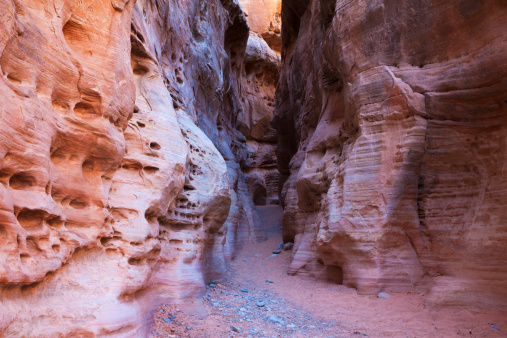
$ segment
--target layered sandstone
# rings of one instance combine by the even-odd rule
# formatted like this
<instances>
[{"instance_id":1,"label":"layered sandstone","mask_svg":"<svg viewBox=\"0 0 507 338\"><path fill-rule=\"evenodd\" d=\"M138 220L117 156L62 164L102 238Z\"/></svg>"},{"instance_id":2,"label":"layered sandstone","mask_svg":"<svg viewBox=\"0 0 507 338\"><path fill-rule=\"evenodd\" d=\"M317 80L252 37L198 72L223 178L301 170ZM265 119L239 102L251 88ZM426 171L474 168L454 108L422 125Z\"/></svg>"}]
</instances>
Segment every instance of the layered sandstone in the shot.
<instances>
[{"instance_id":1,"label":"layered sandstone","mask_svg":"<svg viewBox=\"0 0 507 338\"><path fill-rule=\"evenodd\" d=\"M279 76L281 59L278 54L281 44L280 28L281 22L281 0L262 1L261 3L245 0L241 0L240 4L245 12L250 29L250 35L248 41L244 60L243 103L242 109L239 113L237 128L246 139L248 152L246 160L242 165L248 190L255 205L278 204L279 200L278 192L280 175L277 169L276 150L277 137L276 131L271 125L275 104L275 91Z\"/></svg>"},{"instance_id":2,"label":"layered sandstone","mask_svg":"<svg viewBox=\"0 0 507 338\"><path fill-rule=\"evenodd\" d=\"M165 302L190 306L204 292L204 282L222 277L226 258L232 258L244 242L261 240L265 237L242 168L254 151L247 146L247 139L238 129L238 117L244 107L266 101L252 92L246 98L244 61L249 33L247 22L237 2L231 0L201 1L48 1L0 0L0 117L1 195L0 332L7 336L58 336L97 335L144 336L148 332L156 306ZM267 125L258 106L254 123L247 128L263 140L269 132L257 131ZM274 94L274 83L270 77L270 100Z\"/></svg>"},{"instance_id":3,"label":"layered sandstone","mask_svg":"<svg viewBox=\"0 0 507 338\"><path fill-rule=\"evenodd\" d=\"M279 54L281 50L281 0L239 0L240 5L245 13L251 32L257 34L265 40L273 51Z\"/></svg>"},{"instance_id":4,"label":"layered sandstone","mask_svg":"<svg viewBox=\"0 0 507 338\"><path fill-rule=\"evenodd\" d=\"M275 97L275 90L279 75L280 67L280 58L268 45L264 40L255 34L250 34L248 42L244 64L245 74L245 102L242 111L238 118L238 130L246 137L248 156L243 166L243 170L251 197L256 205L278 204L279 173L277 169L276 150L277 137L276 132L270 123L273 117Z\"/></svg>"},{"instance_id":5,"label":"layered sandstone","mask_svg":"<svg viewBox=\"0 0 507 338\"><path fill-rule=\"evenodd\" d=\"M299 273L332 279L357 288L360 293L374 293L384 290L406 290L419 287L429 290L428 304L471 304L505 309L507 302L507 212L503 205L507 195L507 100L507 34L507 8L504 1L439 1L422 2L302 0L282 2L282 70L278 87L275 123L279 134L278 163L285 184L281 195L285 210L283 228L285 241L295 240L294 257L288 273Z\"/></svg>"}]
</instances>

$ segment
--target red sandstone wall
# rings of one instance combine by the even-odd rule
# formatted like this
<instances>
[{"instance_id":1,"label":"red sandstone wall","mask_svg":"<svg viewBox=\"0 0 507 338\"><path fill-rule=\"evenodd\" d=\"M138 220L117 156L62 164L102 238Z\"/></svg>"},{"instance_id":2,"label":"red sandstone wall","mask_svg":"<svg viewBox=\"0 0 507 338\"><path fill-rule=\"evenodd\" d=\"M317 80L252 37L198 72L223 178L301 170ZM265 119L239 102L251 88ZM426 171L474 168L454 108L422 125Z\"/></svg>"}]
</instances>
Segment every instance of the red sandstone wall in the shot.
<instances>
[{"instance_id":1,"label":"red sandstone wall","mask_svg":"<svg viewBox=\"0 0 507 338\"><path fill-rule=\"evenodd\" d=\"M505 309L507 302L507 212L504 206L507 195L507 58L507 7L504 1L359 1L304 0L282 2L282 71L277 89L276 124L279 135L278 164L286 182L282 194L285 240L295 240L295 254L289 272L331 278L357 288L362 293L372 293L384 290L404 290L418 287L429 290L429 302L441 304L474 304Z\"/></svg>"},{"instance_id":2,"label":"red sandstone wall","mask_svg":"<svg viewBox=\"0 0 507 338\"><path fill-rule=\"evenodd\" d=\"M237 130L239 110L256 97L245 97L243 63L249 32L243 12L235 1L142 1L50 1L0 0L0 244L0 335L12 336L107 335L133 336L146 334L157 306L165 302L188 305L202 296L205 281L221 277L225 268L225 260L234 256L246 241L262 240L265 236L251 199L240 163L245 163L249 153L245 137Z\"/></svg>"}]
</instances>

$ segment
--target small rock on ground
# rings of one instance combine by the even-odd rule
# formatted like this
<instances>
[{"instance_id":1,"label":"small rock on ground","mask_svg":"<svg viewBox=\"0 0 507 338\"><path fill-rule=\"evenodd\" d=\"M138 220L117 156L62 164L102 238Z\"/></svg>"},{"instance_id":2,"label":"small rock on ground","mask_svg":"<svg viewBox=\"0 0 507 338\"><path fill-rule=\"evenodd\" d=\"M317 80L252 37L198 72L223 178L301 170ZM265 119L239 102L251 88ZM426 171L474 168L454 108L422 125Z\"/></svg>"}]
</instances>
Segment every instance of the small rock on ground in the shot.
<instances>
[{"instance_id":1,"label":"small rock on ground","mask_svg":"<svg viewBox=\"0 0 507 338\"><path fill-rule=\"evenodd\" d=\"M293 248L294 244L291 242L287 242L289 243L285 243L283 247L284 250L291 250Z\"/></svg>"},{"instance_id":2,"label":"small rock on ground","mask_svg":"<svg viewBox=\"0 0 507 338\"><path fill-rule=\"evenodd\" d=\"M281 252L281 250L277 249L272 252L274 254L280 254Z\"/></svg>"},{"instance_id":3,"label":"small rock on ground","mask_svg":"<svg viewBox=\"0 0 507 338\"><path fill-rule=\"evenodd\" d=\"M274 283L274 280L270 279L266 279L266 282L269 283Z\"/></svg>"},{"instance_id":4,"label":"small rock on ground","mask_svg":"<svg viewBox=\"0 0 507 338\"><path fill-rule=\"evenodd\" d=\"M381 292L377 294L378 298L385 299L389 299L390 297L390 295L389 294L384 292Z\"/></svg>"},{"instance_id":5,"label":"small rock on ground","mask_svg":"<svg viewBox=\"0 0 507 338\"><path fill-rule=\"evenodd\" d=\"M269 322L277 324L284 325L285 323L282 319L272 315L270 316L269 316L265 319Z\"/></svg>"}]
</instances>

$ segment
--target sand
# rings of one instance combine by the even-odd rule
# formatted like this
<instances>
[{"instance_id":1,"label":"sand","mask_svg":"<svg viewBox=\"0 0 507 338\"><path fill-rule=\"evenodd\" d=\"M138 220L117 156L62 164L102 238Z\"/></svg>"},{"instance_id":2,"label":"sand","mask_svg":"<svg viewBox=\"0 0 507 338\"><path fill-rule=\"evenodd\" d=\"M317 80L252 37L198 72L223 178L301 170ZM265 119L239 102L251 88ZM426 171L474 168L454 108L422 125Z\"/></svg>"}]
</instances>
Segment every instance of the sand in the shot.
<instances>
[{"instance_id":1,"label":"sand","mask_svg":"<svg viewBox=\"0 0 507 338\"><path fill-rule=\"evenodd\" d=\"M507 337L507 312L471 307L449 307L438 309L428 309L423 306L425 294L416 292L390 293L390 299L381 299L374 295L358 295L355 290L344 286L287 275L286 271L291 259L291 251L284 251L275 257L269 257L281 241L280 220L280 209L276 207L260 207L260 212L269 236L266 242L245 245L238 257L230 263L226 279L215 282L213 287L208 286L203 302L206 317L186 315L175 306L163 306L158 310L153 337L347 337ZM272 279L275 283L267 283L265 279ZM168 323L164 318L175 318Z\"/></svg>"}]
</instances>

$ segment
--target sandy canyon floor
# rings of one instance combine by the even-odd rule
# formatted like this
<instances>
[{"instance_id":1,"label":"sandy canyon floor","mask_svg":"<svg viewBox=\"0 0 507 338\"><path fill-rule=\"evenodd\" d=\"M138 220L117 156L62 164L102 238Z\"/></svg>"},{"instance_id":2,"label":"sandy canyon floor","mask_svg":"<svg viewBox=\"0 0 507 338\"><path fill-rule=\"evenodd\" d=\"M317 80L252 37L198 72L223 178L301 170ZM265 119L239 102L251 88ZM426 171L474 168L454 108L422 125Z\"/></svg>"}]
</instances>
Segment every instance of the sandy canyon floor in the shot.
<instances>
[{"instance_id":1,"label":"sandy canyon floor","mask_svg":"<svg viewBox=\"0 0 507 338\"><path fill-rule=\"evenodd\" d=\"M424 294L414 292L390 293L390 299L381 299L376 296L358 295L355 290L344 286L289 276L286 272L291 259L291 251L284 251L275 257L270 257L273 251L281 241L281 210L277 207L267 206L259 209L268 233L268 240L262 243L246 245L238 256L230 265L226 280L207 286L207 292L203 299L204 309L202 315L186 315L183 310L167 305L160 308L155 318L156 324L152 331L154 337L363 337L507 337L507 313L498 311L469 307L459 307L436 309L427 309L423 307Z\"/></svg>"}]
</instances>

